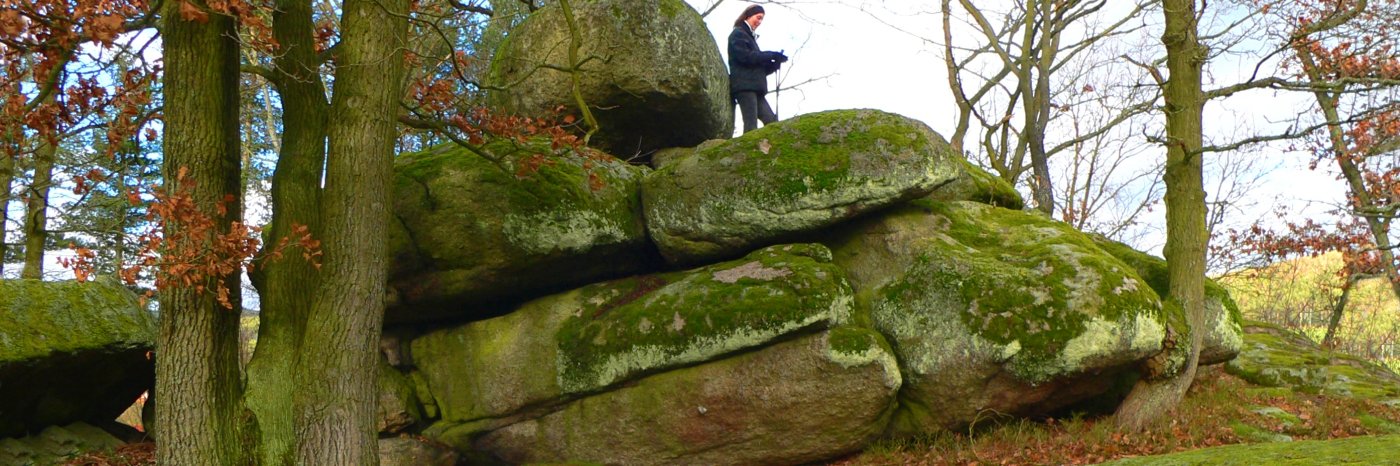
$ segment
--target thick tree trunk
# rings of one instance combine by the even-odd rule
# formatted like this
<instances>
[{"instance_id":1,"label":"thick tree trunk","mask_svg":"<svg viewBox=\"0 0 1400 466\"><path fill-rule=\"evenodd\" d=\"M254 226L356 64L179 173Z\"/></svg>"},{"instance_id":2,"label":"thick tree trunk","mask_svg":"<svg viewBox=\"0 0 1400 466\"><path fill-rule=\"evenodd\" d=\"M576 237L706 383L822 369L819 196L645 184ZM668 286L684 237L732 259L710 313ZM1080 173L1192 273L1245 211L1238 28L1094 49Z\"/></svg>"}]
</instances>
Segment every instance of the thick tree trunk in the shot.
<instances>
[{"instance_id":1,"label":"thick tree trunk","mask_svg":"<svg viewBox=\"0 0 1400 466\"><path fill-rule=\"evenodd\" d=\"M325 158L326 125L328 109L313 44L312 6L310 0L281 0L273 14L274 34L283 51L276 59L277 86L283 110L283 128L278 161L272 180L271 193L272 218L268 231L269 246L293 234L294 225L304 225L319 239L320 184ZM249 406L258 420L260 446L259 463L268 466L296 464L296 438L294 428L292 395L296 390L293 372L308 314L313 304L320 275L313 265L294 251L280 260L265 261L253 280L260 293L261 307L258 346L247 370Z\"/></svg>"},{"instance_id":2,"label":"thick tree trunk","mask_svg":"<svg viewBox=\"0 0 1400 466\"><path fill-rule=\"evenodd\" d=\"M156 429L159 436L158 463L166 465L223 465L248 463L240 431L243 415L238 355L239 306L239 276L233 273L225 279L234 309L224 309L216 300L213 283L203 283L207 292L176 283L160 291L161 312L157 340ZM184 2L165 2L163 14L164 74L164 130L162 174L168 186L174 187L179 170L187 170L194 205L223 232L242 215L238 198L225 205L223 212L217 207L226 195L238 193L240 181L238 117L239 89L238 41L235 23L230 17L209 13L205 22L183 20L179 9ZM166 238L181 225L167 221Z\"/></svg>"},{"instance_id":3,"label":"thick tree trunk","mask_svg":"<svg viewBox=\"0 0 1400 466\"><path fill-rule=\"evenodd\" d=\"M328 164L322 203L323 268L317 299L308 318L299 363L295 416L299 463L305 465L378 465L374 416L376 408L377 345L382 322L387 278L387 241L393 152L396 140L395 125L405 67L402 52L407 33L408 0L349 0L345 1L331 112L336 117L328 123Z\"/></svg>"},{"instance_id":4,"label":"thick tree trunk","mask_svg":"<svg viewBox=\"0 0 1400 466\"><path fill-rule=\"evenodd\" d=\"M50 187L56 152L56 146L47 142L42 142L35 154L35 165L33 181L27 193L27 207L23 229L25 240L25 259L21 277L31 279L42 279L47 235L47 213Z\"/></svg>"},{"instance_id":5,"label":"thick tree trunk","mask_svg":"<svg viewBox=\"0 0 1400 466\"><path fill-rule=\"evenodd\" d=\"M1178 405L1195 376L1204 328L1204 286L1206 235L1204 191L1202 177L1202 118L1204 99L1202 90L1201 73L1207 53L1198 40L1195 0L1164 0L1165 30L1162 40L1167 50L1167 64L1170 74L1164 90L1167 135L1166 196L1168 237L1164 251L1169 271L1169 299L1185 312L1188 335L1179 335L1189 343L1186 363L1179 371L1159 378L1145 377L1134 387L1116 413L1118 427L1127 430L1140 430Z\"/></svg>"}]
</instances>

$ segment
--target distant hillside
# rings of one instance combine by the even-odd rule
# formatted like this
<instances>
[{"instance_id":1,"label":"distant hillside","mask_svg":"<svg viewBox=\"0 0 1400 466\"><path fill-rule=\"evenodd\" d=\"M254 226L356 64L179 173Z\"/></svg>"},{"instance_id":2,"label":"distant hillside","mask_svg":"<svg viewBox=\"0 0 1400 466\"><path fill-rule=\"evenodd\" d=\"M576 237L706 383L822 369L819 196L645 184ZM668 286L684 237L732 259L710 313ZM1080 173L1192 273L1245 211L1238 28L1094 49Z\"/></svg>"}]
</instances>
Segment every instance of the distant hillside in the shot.
<instances>
[{"instance_id":1,"label":"distant hillside","mask_svg":"<svg viewBox=\"0 0 1400 466\"><path fill-rule=\"evenodd\" d=\"M1303 258L1282 262L1265 267L1238 272L1218 278L1230 291L1246 318L1269 322L1305 333L1315 341L1321 341L1334 305L1340 294L1341 279L1336 274L1342 264L1339 252L1312 258ZM1393 369L1400 369L1400 306L1383 279L1370 279L1362 282L1353 290L1338 331L1338 350L1388 365Z\"/></svg>"}]
</instances>

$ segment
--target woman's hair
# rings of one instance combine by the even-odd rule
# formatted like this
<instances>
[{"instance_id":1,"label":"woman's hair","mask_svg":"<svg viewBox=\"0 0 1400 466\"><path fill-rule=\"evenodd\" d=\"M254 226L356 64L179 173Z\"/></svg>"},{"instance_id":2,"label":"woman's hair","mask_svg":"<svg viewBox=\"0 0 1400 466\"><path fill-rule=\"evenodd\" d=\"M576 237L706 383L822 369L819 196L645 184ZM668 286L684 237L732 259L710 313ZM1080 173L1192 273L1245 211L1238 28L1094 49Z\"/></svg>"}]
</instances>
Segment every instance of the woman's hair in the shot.
<instances>
[{"instance_id":1,"label":"woman's hair","mask_svg":"<svg viewBox=\"0 0 1400 466\"><path fill-rule=\"evenodd\" d=\"M758 14L764 13L764 10L762 6L757 4L753 4L743 10L741 14L735 22L733 27L738 27L751 17Z\"/></svg>"}]
</instances>

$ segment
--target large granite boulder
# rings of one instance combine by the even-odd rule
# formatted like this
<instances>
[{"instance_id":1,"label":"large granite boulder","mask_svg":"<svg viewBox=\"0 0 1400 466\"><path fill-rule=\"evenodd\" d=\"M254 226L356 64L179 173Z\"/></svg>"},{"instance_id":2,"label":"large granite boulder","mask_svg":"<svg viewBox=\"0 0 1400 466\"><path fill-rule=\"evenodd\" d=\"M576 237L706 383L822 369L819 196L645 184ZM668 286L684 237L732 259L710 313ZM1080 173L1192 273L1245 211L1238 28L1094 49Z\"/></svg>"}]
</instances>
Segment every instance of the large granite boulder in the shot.
<instances>
[{"instance_id":1,"label":"large granite boulder","mask_svg":"<svg viewBox=\"0 0 1400 466\"><path fill-rule=\"evenodd\" d=\"M901 377L881 335L868 328L851 326L853 295L826 248L812 243L766 247L740 259L695 269L600 283L527 303L514 313L424 335L412 341L410 352L442 418L424 433L464 451L482 451L510 462L580 460L614 462L770 463L811 461L858 448L884 429Z\"/></svg>"},{"instance_id":2,"label":"large granite boulder","mask_svg":"<svg viewBox=\"0 0 1400 466\"><path fill-rule=\"evenodd\" d=\"M489 75L490 83L501 88L487 94L493 104L519 114L549 114L561 105L570 114L579 115L571 73L565 71L579 64L579 94L598 120L599 129L590 142L594 146L627 159L667 147L693 146L707 139L728 137L734 129L726 66L702 17L682 0L592 0L572 3L574 20L582 41L576 56L579 62L571 64L569 56L571 33L559 4L551 2L514 28L495 52Z\"/></svg>"},{"instance_id":3,"label":"large granite boulder","mask_svg":"<svg viewBox=\"0 0 1400 466\"><path fill-rule=\"evenodd\" d=\"M805 115L771 125L663 165L643 180L643 199L648 231L665 258L674 263L693 263L738 255L754 247L815 231L893 204L926 195L958 177L963 169L960 160L943 138L918 121L876 110L838 110Z\"/></svg>"},{"instance_id":4,"label":"large granite boulder","mask_svg":"<svg viewBox=\"0 0 1400 466\"><path fill-rule=\"evenodd\" d=\"M473 445L511 464L574 461L604 464L658 464L751 465L807 464L859 450L884 432L901 382L898 366L881 336L872 330L847 326L789 340L755 351L697 366L658 374L622 388L575 401L548 415L516 423L482 435Z\"/></svg>"},{"instance_id":5,"label":"large granite boulder","mask_svg":"<svg viewBox=\"0 0 1400 466\"><path fill-rule=\"evenodd\" d=\"M44 282L36 280L0 280L0 438L39 432L49 426L64 425L77 421L111 421L154 384L154 365L148 354L154 347L157 319L141 306L137 296L113 280L106 278L90 282Z\"/></svg>"},{"instance_id":6,"label":"large granite boulder","mask_svg":"<svg viewBox=\"0 0 1400 466\"><path fill-rule=\"evenodd\" d=\"M1205 282L1205 299L1206 323L1199 363L1204 366L1227 362L1240 354L1243 344L1242 318L1239 308L1226 289L1214 280L1207 278ZM1133 268L1159 296L1165 298L1169 293L1169 277L1167 263L1164 259L1136 250L1124 244L1096 235L1090 235L1096 245Z\"/></svg>"},{"instance_id":7,"label":"large granite boulder","mask_svg":"<svg viewBox=\"0 0 1400 466\"><path fill-rule=\"evenodd\" d=\"M972 201L1015 210L1019 210L1025 208L1025 203L1020 193L1016 191L1012 185L1003 179L983 169L964 160L960 159L962 171L958 177L952 182L940 187L929 196L930 199L942 201Z\"/></svg>"},{"instance_id":8,"label":"large granite boulder","mask_svg":"<svg viewBox=\"0 0 1400 466\"><path fill-rule=\"evenodd\" d=\"M645 235L637 186L646 168L632 166L595 151L585 150L581 155L551 148L549 140L536 139L525 142L497 141L484 148L501 161L498 165L457 145L446 145L402 156L396 161L394 215L390 233L392 254L391 283L399 298L386 312L386 322L398 322L479 317L494 307L534 294L553 292L597 280L637 273L657 259Z\"/></svg>"},{"instance_id":9,"label":"large granite boulder","mask_svg":"<svg viewBox=\"0 0 1400 466\"><path fill-rule=\"evenodd\" d=\"M846 270L861 307L868 307L873 325L890 339L899 359L905 383L892 431L899 435L963 427L991 415L1042 415L1110 390L1115 375L1131 369L1162 349L1167 317L1156 294L1130 267L1097 247L1085 234L1042 216L970 202L940 202L920 200L850 225L831 241L836 260Z\"/></svg>"}]
</instances>

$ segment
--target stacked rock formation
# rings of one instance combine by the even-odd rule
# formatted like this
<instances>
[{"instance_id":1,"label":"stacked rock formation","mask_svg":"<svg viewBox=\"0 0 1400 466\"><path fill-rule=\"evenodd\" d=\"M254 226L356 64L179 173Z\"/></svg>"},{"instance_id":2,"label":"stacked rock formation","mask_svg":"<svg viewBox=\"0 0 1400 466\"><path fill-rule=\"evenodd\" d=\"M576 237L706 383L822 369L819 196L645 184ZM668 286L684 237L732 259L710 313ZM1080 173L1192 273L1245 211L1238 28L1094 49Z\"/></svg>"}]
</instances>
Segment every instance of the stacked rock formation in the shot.
<instances>
[{"instance_id":1,"label":"stacked rock formation","mask_svg":"<svg viewBox=\"0 0 1400 466\"><path fill-rule=\"evenodd\" d=\"M884 436L913 435L965 427L991 413L1034 417L1088 402L1111 404L1121 394L1113 391L1151 359L1178 361L1186 355L1167 339L1186 334L1180 310L1164 304L1164 261L1021 209L1024 202L1010 185L966 162L942 137L918 121L876 110L840 110L803 115L727 140L732 113L723 90L723 64L698 15L678 0L598 0L575 9L590 54L609 58L583 66L584 100L601 111L598 147L612 155L552 148L547 141L503 142L487 148L501 159L491 164L461 148L445 145L398 159L393 288L398 298L389 312L392 358L381 403L385 436L417 432L472 461L517 463L578 461L611 464L802 464L853 452ZM492 97L516 111L575 106L572 84L556 69L568 36L555 11L546 7L513 31L491 68L499 82L527 82ZM1205 360L1225 362L1241 349L1239 319L1228 296L1215 287ZM654 168L626 164L641 147ZM542 154L554 162L515 170Z\"/></svg>"}]
</instances>

